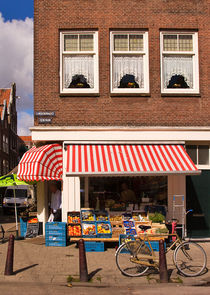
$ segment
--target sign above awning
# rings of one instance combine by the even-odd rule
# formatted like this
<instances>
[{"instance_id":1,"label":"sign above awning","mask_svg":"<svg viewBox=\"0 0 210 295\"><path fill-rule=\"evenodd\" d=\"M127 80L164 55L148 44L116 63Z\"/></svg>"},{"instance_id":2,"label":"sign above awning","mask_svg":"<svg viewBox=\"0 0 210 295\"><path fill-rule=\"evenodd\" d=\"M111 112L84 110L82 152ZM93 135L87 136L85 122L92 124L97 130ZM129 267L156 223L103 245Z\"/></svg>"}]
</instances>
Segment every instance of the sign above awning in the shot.
<instances>
[{"instance_id":1,"label":"sign above awning","mask_svg":"<svg viewBox=\"0 0 210 295\"><path fill-rule=\"evenodd\" d=\"M77 144L67 145L67 163L66 174L69 175L138 175L165 174L198 174L200 172L192 161L182 145L122 145L118 144L112 145L101 144L97 145L83 144L79 145Z\"/></svg>"},{"instance_id":2,"label":"sign above awning","mask_svg":"<svg viewBox=\"0 0 210 295\"><path fill-rule=\"evenodd\" d=\"M58 144L48 144L50 145L45 145L37 148L33 147L28 151L24 154L18 166L18 170L17 177L22 180L28 181L51 180L61 180L63 172L63 159L62 146Z\"/></svg>"}]
</instances>

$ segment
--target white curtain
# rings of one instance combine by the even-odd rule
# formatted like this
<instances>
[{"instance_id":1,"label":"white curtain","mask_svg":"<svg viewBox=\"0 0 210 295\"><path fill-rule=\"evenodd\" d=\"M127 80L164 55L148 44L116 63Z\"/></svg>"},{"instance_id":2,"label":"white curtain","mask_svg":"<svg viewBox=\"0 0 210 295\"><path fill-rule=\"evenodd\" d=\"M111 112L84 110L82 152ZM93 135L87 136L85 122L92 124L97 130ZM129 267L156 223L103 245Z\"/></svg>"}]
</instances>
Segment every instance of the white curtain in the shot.
<instances>
[{"instance_id":1,"label":"white curtain","mask_svg":"<svg viewBox=\"0 0 210 295\"><path fill-rule=\"evenodd\" d=\"M184 76L186 82L190 88L193 88L193 60L192 56L181 56L175 55L177 56L164 56L163 59L163 66L164 84L164 88L167 88L168 85L170 80L173 75L180 75Z\"/></svg>"},{"instance_id":2,"label":"white curtain","mask_svg":"<svg viewBox=\"0 0 210 295\"><path fill-rule=\"evenodd\" d=\"M90 86L90 88L94 88L94 57L91 55L72 55L68 56L64 56L64 88L68 88L71 82L74 75L82 75L86 78L87 82Z\"/></svg>"},{"instance_id":3,"label":"white curtain","mask_svg":"<svg viewBox=\"0 0 210 295\"><path fill-rule=\"evenodd\" d=\"M130 74L135 76L135 81L139 84L139 88L143 88L144 86L144 77L143 60L143 56L122 55L116 55L118 56L113 56L113 88L118 88L120 84L120 81L123 76L127 74Z\"/></svg>"}]
</instances>

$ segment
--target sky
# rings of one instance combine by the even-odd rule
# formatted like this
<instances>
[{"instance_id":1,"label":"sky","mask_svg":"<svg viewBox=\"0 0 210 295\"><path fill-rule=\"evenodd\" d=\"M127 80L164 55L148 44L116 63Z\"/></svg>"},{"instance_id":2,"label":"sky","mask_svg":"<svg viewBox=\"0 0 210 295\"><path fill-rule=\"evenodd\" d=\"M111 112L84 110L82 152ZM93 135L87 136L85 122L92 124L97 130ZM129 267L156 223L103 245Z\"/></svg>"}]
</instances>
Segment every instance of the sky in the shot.
<instances>
[{"instance_id":1,"label":"sky","mask_svg":"<svg viewBox=\"0 0 210 295\"><path fill-rule=\"evenodd\" d=\"M29 127L33 127L33 0L0 0L0 88L9 88L12 82L16 82L17 96L20 96L20 99L17 99L18 123L18 135L30 135Z\"/></svg>"}]
</instances>

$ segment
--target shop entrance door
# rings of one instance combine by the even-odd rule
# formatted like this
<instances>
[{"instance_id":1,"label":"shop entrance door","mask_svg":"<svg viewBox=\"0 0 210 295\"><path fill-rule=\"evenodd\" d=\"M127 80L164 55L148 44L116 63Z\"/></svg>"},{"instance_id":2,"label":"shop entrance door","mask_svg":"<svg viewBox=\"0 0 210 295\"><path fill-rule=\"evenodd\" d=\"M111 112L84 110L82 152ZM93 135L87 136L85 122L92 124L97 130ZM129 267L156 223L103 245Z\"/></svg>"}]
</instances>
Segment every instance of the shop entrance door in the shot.
<instances>
[{"instance_id":1,"label":"shop entrance door","mask_svg":"<svg viewBox=\"0 0 210 295\"><path fill-rule=\"evenodd\" d=\"M203 170L200 176L187 176L186 181L187 209L193 209L193 214L187 217L187 224L188 236L196 238L205 238L210 237L210 170Z\"/></svg>"}]
</instances>

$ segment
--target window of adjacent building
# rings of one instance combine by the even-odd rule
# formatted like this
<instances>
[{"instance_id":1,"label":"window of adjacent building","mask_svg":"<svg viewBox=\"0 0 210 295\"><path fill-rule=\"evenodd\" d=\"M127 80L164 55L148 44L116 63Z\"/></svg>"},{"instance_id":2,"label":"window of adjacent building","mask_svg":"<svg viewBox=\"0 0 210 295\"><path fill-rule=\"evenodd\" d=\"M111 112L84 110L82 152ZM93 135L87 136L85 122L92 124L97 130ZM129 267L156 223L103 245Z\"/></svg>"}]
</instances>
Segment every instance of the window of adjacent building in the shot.
<instances>
[{"instance_id":1,"label":"window of adjacent building","mask_svg":"<svg viewBox=\"0 0 210 295\"><path fill-rule=\"evenodd\" d=\"M110 36L111 56L111 93L145 93L149 92L149 72L148 49L148 32L139 32L111 32Z\"/></svg>"},{"instance_id":2,"label":"window of adjacent building","mask_svg":"<svg viewBox=\"0 0 210 295\"><path fill-rule=\"evenodd\" d=\"M199 87L198 52L198 33L196 32L191 33L183 32L184 33L161 32L160 36L161 58L161 93L199 93Z\"/></svg>"},{"instance_id":3,"label":"window of adjacent building","mask_svg":"<svg viewBox=\"0 0 210 295\"><path fill-rule=\"evenodd\" d=\"M205 166L210 166L210 146L208 145L190 145L186 147L188 153L192 160L196 165Z\"/></svg>"},{"instance_id":4,"label":"window of adjacent building","mask_svg":"<svg viewBox=\"0 0 210 295\"><path fill-rule=\"evenodd\" d=\"M97 93L99 88L98 81L98 32L61 32L61 68L60 72L61 82L61 93Z\"/></svg>"}]
</instances>

